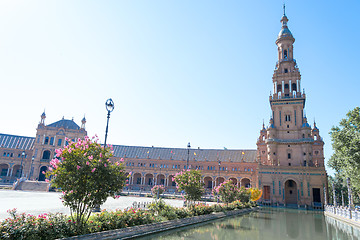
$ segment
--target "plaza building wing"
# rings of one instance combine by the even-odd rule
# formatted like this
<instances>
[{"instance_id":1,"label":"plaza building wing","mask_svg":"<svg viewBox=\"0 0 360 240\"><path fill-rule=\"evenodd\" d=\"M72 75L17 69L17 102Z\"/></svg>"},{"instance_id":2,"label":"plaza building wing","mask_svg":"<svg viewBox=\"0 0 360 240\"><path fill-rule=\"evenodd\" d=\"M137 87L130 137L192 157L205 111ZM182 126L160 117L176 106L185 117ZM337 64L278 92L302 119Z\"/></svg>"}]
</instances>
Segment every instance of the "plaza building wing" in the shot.
<instances>
[{"instance_id":1,"label":"plaza building wing","mask_svg":"<svg viewBox=\"0 0 360 240\"><path fill-rule=\"evenodd\" d=\"M0 132L0 147L2 148L11 149L15 149L32 150L34 145L35 139L34 137L16 136L17 135L1 134Z\"/></svg>"}]
</instances>

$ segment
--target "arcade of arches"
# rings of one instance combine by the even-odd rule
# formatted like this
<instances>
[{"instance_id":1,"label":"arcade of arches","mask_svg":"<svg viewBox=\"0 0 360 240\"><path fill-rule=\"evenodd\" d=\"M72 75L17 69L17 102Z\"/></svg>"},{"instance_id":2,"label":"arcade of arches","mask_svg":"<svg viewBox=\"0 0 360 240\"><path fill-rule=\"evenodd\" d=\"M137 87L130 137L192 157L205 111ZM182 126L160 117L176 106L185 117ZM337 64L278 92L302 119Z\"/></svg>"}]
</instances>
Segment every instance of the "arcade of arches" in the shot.
<instances>
[{"instance_id":1,"label":"arcade of arches","mask_svg":"<svg viewBox=\"0 0 360 240\"><path fill-rule=\"evenodd\" d=\"M155 174L149 173L143 173L135 172L131 174L129 179L129 188L133 190L138 190L140 189L145 190L149 190L155 185L161 185L165 186L167 190L171 191L175 191L176 187L176 183L173 180L174 174L162 173ZM211 191L213 187L218 186L225 181L229 180L233 181L231 182L238 187L244 187L248 188L251 187L251 182L250 178L244 177L245 178L227 177L218 177L204 176L203 180L205 188L206 189Z\"/></svg>"}]
</instances>

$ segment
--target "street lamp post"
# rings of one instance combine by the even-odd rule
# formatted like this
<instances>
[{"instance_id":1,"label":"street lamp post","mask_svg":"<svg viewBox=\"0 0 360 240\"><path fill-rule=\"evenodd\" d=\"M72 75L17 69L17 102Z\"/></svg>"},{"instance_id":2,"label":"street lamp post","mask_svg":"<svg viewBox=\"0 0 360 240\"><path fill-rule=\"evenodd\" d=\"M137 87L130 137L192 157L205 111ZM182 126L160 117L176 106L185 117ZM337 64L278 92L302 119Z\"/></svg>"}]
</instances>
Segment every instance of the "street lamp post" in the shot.
<instances>
[{"instance_id":1,"label":"street lamp post","mask_svg":"<svg viewBox=\"0 0 360 240\"><path fill-rule=\"evenodd\" d=\"M20 178L22 178L23 168L23 160L25 155L25 151L23 151L21 155L22 156L21 160L20 173Z\"/></svg>"},{"instance_id":2,"label":"street lamp post","mask_svg":"<svg viewBox=\"0 0 360 240\"><path fill-rule=\"evenodd\" d=\"M34 156L33 155L30 167L28 180L31 180L32 173L33 173L32 169L34 160Z\"/></svg>"},{"instance_id":3,"label":"street lamp post","mask_svg":"<svg viewBox=\"0 0 360 240\"><path fill-rule=\"evenodd\" d=\"M114 103L112 99L110 97L106 102L105 104L107 112L108 112L107 117L107 123L106 128L105 135L104 150L106 147L107 138L108 130L108 126L110 117L110 113L114 110Z\"/></svg>"},{"instance_id":4,"label":"street lamp post","mask_svg":"<svg viewBox=\"0 0 360 240\"><path fill-rule=\"evenodd\" d=\"M105 133L104 150L106 147L107 138L108 130L108 126L110 117L110 113L114 110L114 103L112 99L110 97L107 101L106 99L105 107L106 105L106 109L108 113L107 114L107 121ZM101 210L100 205L96 205L96 206L93 210L93 212L100 212Z\"/></svg>"},{"instance_id":5,"label":"street lamp post","mask_svg":"<svg viewBox=\"0 0 360 240\"><path fill-rule=\"evenodd\" d=\"M187 151L188 149L187 154L188 152L187 161L186 169L190 168L189 167L189 162L190 148L191 148L190 141L187 146Z\"/></svg>"}]
</instances>

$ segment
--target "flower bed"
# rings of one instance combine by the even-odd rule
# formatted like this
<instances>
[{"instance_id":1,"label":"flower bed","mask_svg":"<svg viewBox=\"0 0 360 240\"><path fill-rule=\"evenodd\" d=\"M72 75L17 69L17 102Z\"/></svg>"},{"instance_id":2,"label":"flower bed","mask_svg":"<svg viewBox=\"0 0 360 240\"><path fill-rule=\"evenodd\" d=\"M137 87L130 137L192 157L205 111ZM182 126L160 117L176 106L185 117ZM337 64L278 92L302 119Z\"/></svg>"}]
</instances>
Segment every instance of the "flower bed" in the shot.
<instances>
[{"instance_id":1,"label":"flower bed","mask_svg":"<svg viewBox=\"0 0 360 240\"><path fill-rule=\"evenodd\" d=\"M210 205L197 204L189 208L177 208L167 205L162 201L158 201L150 205L149 210L134 209L110 211L105 210L100 213L93 214L86 223L86 233L91 233L128 227L165 221L209 214L215 212L221 212L252 207L257 203L244 203L236 201L227 205L221 204ZM84 234L83 229L79 232L77 228L78 225L74 222L69 217L62 214L44 214L37 216L16 213L15 209L9 211L10 217L0 223L0 239L54 239L75 236L80 234Z\"/></svg>"}]
</instances>

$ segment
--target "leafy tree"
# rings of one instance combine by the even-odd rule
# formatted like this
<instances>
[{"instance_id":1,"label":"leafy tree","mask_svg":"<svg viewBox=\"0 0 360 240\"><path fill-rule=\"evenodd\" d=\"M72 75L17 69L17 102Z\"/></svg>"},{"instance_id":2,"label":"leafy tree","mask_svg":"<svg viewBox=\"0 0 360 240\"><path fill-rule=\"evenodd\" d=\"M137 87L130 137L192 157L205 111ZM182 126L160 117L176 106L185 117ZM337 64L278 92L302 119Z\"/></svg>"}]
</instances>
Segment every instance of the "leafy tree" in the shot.
<instances>
[{"instance_id":1,"label":"leafy tree","mask_svg":"<svg viewBox=\"0 0 360 240\"><path fill-rule=\"evenodd\" d=\"M183 171L176 174L173 180L176 182L178 190L181 191L185 191L186 195L185 196L186 201L191 205L193 205L195 201L200 201L201 197L204 192L204 184L202 180L201 173L199 170L192 169L188 169Z\"/></svg>"},{"instance_id":2,"label":"leafy tree","mask_svg":"<svg viewBox=\"0 0 360 240\"><path fill-rule=\"evenodd\" d=\"M331 167L338 173L339 177L344 180L348 177L350 178L353 191L360 197L360 128L360 108L357 107L351 111L347 112L347 117L341 120L339 126L335 126L331 128L330 134L332 141L332 145L334 152L329 161L328 164Z\"/></svg>"},{"instance_id":3,"label":"leafy tree","mask_svg":"<svg viewBox=\"0 0 360 240\"><path fill-rule=\"evenodd\" d=\"M110 160L112 153L109 148L104 148L95 140L85 137L84 141L79 138L77 142L73 142L69 139L65 139L70 143L62 149L56 149L56 158L50 161L52 167L48 173L48 177L52 176L51 184L63 191L63 205L70 207L71 216L72 220L77 224L79 230L83 232L83 228L91 213L92 209L104 203L108 197L116 197L116 194L121 191L125 184L126 176L122 161L113 163Z\"/></svg>"},{"instance_id":4,"label":"leafy tree","mask_svg":"<svg viewBox=\"0 0 360 240\"><path fill-rule=\"evenodd\" d=\"M162 185L155 185L151 190L152 194L154 198L158 198L165 190L164 186Z\"/></svg>"},{"instance_id":5,"label":"leafy tree","mask_svg":"<svg viewBox=\"0 0 360 240\"><path fill-rule=\"evenodd\" d=\"M218 186L213 189L213 194L215 195L219 195L221 201L227 204L232 202L236 200L238 196L239 192L239 189L233 184L232 180L230 180L222 183Z\"/></svg>"},{"instance_id":6,"label":"leafy tree","mask_svg":"<svg viewBox=\"0 0 360 240\"><path fill-rule=\"evenodd\" d=\"M335 176L329 176L328 179L328 202L329 204L333 204L333 183L335 187L335 191L337 203L339 205L343 204L342 203L342 196L344 196L344 202L346 206L348 203L348 193L346 183L339 175L340 174L335 174Z\"/></svg>"},{"instance_id":7,"label":"leafy tree","mask_svg":"<svg viewBox=\"0 0 360 240\"><path fill-rule=\"evenodd\" d=\"M246 203L250 201L251 196L251 192L247 189L245 187L241 187L238 192L238 198L241 202Z\"/></svg>"}]
</instances>

